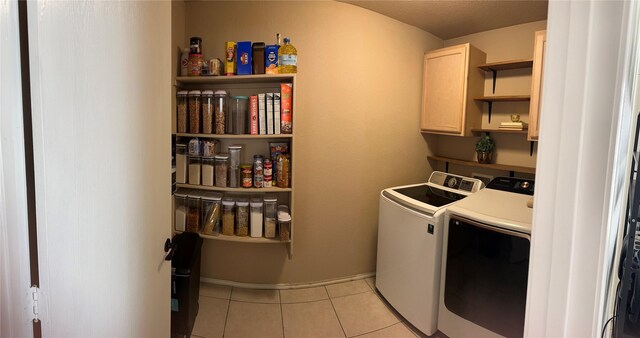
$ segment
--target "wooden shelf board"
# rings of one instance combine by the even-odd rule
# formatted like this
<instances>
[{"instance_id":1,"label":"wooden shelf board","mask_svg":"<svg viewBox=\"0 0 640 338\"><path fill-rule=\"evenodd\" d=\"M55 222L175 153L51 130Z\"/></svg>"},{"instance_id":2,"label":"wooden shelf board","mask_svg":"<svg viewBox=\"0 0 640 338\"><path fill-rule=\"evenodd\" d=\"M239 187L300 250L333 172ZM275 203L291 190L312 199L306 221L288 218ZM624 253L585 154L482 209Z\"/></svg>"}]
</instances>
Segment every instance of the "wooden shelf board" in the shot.
<instances>
[{"instance_id":1,"label":"wooden shelf board","mask_svg":"<svg viewBox=\"0 0 640 338\"><path fill-rule=\"evenodd\" d=\"M501 129L495 128L497 129L471 129L472 132L478 134L485 132L486 133L502 133L521 134L527 134L529 130L525 129L524 130L506 129Z\"/></svg>"},{"instance_id":2,"label":"wooden shelf board","mask_svg":"<svg viewBox=\"0 0 640 338\"><path fill-rule=\"evenodd\" d=\"M203 138L226 139L289 139L293 138L293 134L275 134L265 135L235 134L214 134L192 133L175 133L174 136L181 137L194 137Z\"/></svg>"},{"instance_id":3,"label":"wooden shelf board","mask_svg":"<svg viewBox=\"0 0 640 338\"><path fill-rule=\"evenodd\" d=\"M194 84L242 84L269 83L292 83L295 77L295 74L260 74L258 75L246 75L224 76L205 76L183 77L176 77L175 84L180 87L180 86Z\"/></svg>"},{"instance_id":4,"label":"wooden shelf board","mask_svg":"<svg viewBox=\"0 0 640 338\"><path fill-rule=\"evenodd\" d=\"M467 166L507 171L511 171L523 173L535 174L535 167L527 167L510 165L498 164L483 164L473 161L469 161L451 158L439 156L428 156L427 158L430 160L445 162Z\"/></svg>"},{"instance_id":5,"label":"wooden shelf board","mask_svg":"<svg viewBox=\"0 0 640 338\"><path fill-rule=\"evenodd\" d=\"M291 192L293 188L280 188L276 187L268 188L238 188L222 187L210 186L196 185L177 183L177 188L186 188L191 189L204 190L224 192L231 192L254 193L270 193Z\"/></svg>"},{"instance_id":6,"label":"wooden shelf board","mask_svg":"<svg viewBox=\"0 0 640 338\"><path fill-rule=\"evenodd\" d=\"M220 234L219 236L207 235L199 233L199 236L204 239L208 239L225 241L238 242L250 243L269 244L289 243L292 241L281 241L277 238L273 239L261 237L257 238L246 236L247 237L237 236L229 236ZM176 233L181 233L182 231L175 230Z\"/></svg>"},{"instance_id":7,"label":"wooden shelf board","mask_svg":"<svg viewBox=\"0 0 640 338\"><path fill-rule=\"evenodd\" d=\"M476 98L473 99L477 101L492 102L497 102L518 101L529 101L530 99L530 95L513 95L509 96L487 96Z\"/></svg>"},{"instance_id":8,"label":"wooden shelf board","mask_svg":"<svg viewBox=\"0 0 640 338\"><path fill-rule=\"evenodd\" d=\"M513 60L497 62L482 64L477 67L485 71L511 70L514 69L531 68L533 65L533 59L520 59L516 60Z\"/></svg>"}]
</instances>

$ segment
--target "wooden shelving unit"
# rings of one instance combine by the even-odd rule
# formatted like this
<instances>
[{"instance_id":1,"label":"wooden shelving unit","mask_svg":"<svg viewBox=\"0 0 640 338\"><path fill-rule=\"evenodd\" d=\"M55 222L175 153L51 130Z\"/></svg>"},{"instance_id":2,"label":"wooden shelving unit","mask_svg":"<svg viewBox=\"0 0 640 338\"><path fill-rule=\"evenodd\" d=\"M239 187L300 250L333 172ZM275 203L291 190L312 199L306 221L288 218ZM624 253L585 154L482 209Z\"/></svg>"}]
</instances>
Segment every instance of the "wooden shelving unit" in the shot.
<instances>
[{"instance_id":1,"label":"wooden shelving unit","mask_svg":"<svg viewBox=\"0 0 640 338\"><path fill-rule=\"evenodd\" d=\"M177 188L195 189L200 190L205 190L223 192L228 192L251 193L272 193L291 192L293 188L281 188L277 187L265 188L239 188L223 187L209 186L199 185L183 184L179 183L176 184Z\"/></svg>"},{"instance_id":2,"label":"wooden shelving unit","mask_svg":"<svg viewBox=\"0 0 640 338\"><path fill-rule=\"evenodd\" d=\"M469 161L439 156L427 156L428 160L432 160L441 162L450 163L473 167L478 167L498 170L509 171L512 176L514 172L526 173L531 174L535 174L536 168L534 167L527 167L511 165L497 164L483 164L473 161Z\"/></svg>"},{"instance_id":3,"label":"wooden shelving unit","mask_svg":"<svg viewBox=\"0 0 640 338\"><path fill-rule=\"evenodd\" d=\"M177 133L173 136L182 137L189 137L191 138L196 137L201 138L224 139L292 139L294 134L279 134L261 135L239 134L213 134L191 133Z\"/></svg>"},{"instance_id":4,"label":"wooden shelving unit","mask_svg":"<svg viewBox=\"0 0 640 338\"><path fill-rule=\"evenodd\" d=\"M497 133L516 134L527 134L528 130L526 129L522 130L506 129L471 129L472 133L479 135L483 133Z\"/></svg>"},{"instance_id":5,"label":"wooden shelving unit","mask_svg":"<svg viewBox=\"0 0 640 338\"><path fill-rule=\"evenodd\" d=\"M485 71L492 71L509 70L527 68L531 68L533 65L533 58L527 59L521 59L505 61L482 64L477 67Z\"/></svg>"},{"instance_id":6,"label":"wooden shelving unit","mask_svg":"<svg viewBox=\"0 0 640 338\"><path fill-rule=\"evenodd\" d=\"M257 238L246 236L229 236L220 234L219 236L207 235L199 233L200 238L215 240L235 242L249 243L266 244L276 244L289 243L292 241L282 241L277 238L274 239L261 237ZM180 233L183 231L177 231L176 229L175 233Z\"/></svg>"},{"instance_id":7,"label":"wooden shelving unit","mask_svg":"<svg viewBox=\"0 0 640 338\"><path fill-rule=\"evenodd\" d=\"M225 76L205 76L183 77L176 77L175 81L175 85L179 87L188 87L189 85L204 84L264 84L282 82L291 83L296 75L294 74L261 74L259 75L247 75Z\"/></svg>"}]
</instances>

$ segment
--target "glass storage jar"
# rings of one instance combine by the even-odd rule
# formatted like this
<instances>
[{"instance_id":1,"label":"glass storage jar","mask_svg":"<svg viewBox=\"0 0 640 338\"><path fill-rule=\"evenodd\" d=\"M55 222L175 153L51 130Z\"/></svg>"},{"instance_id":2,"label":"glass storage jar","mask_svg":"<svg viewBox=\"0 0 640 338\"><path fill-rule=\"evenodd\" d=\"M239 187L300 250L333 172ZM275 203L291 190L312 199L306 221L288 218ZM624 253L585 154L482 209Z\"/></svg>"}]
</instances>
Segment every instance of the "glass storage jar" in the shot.
<instances>
[{"instance_id":1,"label":"glass storage jar","mask_svg":"<svg viewBox=\"0 0 640 338\"><path fill-rule=\"evenodd\" d=\"M207 186L213 186L214 184L214 158L212 157L206 158L208 157L203 157L202 160L202 178L201 176L202 185Z\"/></svg>"},{"instance_id":2,"label":"glass storage jar","mask_svg":"<svg viewBox=\"0 0 640 338\"><path fill-rule=\"evenodd\" d=\"M276 226L277 214L276 216L277 199L275 195L269 194L264 196L264 236L267 238L276 238Z\"/></svg>"},{"instance_id":3,"label":"glass storage jar","mask_svg":"<svg viewBox=\"0 0 640 338\"><path fill-rule=\"evenodd\" d=\"M201 199L200 195L196 192L190 192L187 197L187 202L188 206L186 228L186 232L199 232L201 224L201 216L200 203Z\"/></svg>"},{"instance_id":4,"label":"glass storage jar","mask_svg":"<svg viewBox=\"0 0 640 338\"><path fill-rule=\"evenodd\" d=\"M247 125L248 105L249 98L246 96L231 96L231 104L232 128L232 134L246 134Z\"/></svg>"},{"instance_id":5,"label":"glass storage jar","mask_svg":"<svg viewBox=\"0 0 640 338\"><path fill-rule=\"evenodd\" d=\"M177 107L176 116L177 118L176 129L178 133L188 133L188 91L178 91L176 95L176 101Z\"/></svg>"},{"instance_id":6,"label":"glass storage jar","mask_svg":"<svg viewBox=\"0 0 640 338\"><path fill-rule=\"evenodd\" d=\"M187 199L187 193L182 189L178 189L174 194L175 203L174 218L175 219L174 224L174 229L177 231L186 231L186 223L188 210Z\"/></svg>"},{"instance_id":7,"label":"glass storage jar","mask_svg":"<svg viewBox=\"0 0 640 338\"><path fill-rule=\"evenodd\" d=\"M220 154L215 156L215 186L220 187L228 187L228 181L229 159L229 154Z\"/></svg>"},{"instance_id":8,"label":"glass storage jar","mask_svg":"<svg viewBox=\"0 0 640 338\"><path fill-rule=\"evenodd\" d=\"M211 134L213 129L213 120L214 116L213 112L214 100L214 95L212 90L206 90L202 92L202 133Z\"/></svg>"},{"instance_id":9,"label":"glass storage jar","mask_svg":"<svg viewBox=\"0 0 640 338\"><path fill-rule=\"evenodd\" d=\"M200 133L201 129L201 90L193 90L188 92L189 100L189 133Z\"/></svg>"},{"instance_id":10,"label":"glass storage jar","mask_svg":"<svg viewBox=\"0 0 640 338\"><path fill-rule=\"evenodd\" d=\"M231 197L224 197L222 200L223 213L222 214L222 235L232 236L234 235L235 215L235 209L234 211L235 204L235 200Z\"/></svg>"},{"instance_id":11,"label":"glass storage jar","mask_svg":"<svg viewBox=\"0 0 640 338\"><path fill-rule=\"evenodd\" d=\"M194 185L200 185L201 183L201 157L197 156L189 156L189 166L188 170L189 174L189 184Z\"/></svg>"},{"instance_id":12,"label":"glass storage jar","mask_svg":"<svg viewBox=\"0 0 640 338\"><path fill-rule=\"evenodd\" d=\"M176 182L181 184L187 183L188 162L187 159L187 144L176 144Z\"/></svg>"},{"instance_id":13,"label":"glass storage jar","mask_svg":"<svg viewBox=\"0 0 640 338\"><path fill-rule=\"evenodd\" d=\"M250 202L250 233L251 237L262 237L263 231L263 200L260 198L252 198Z\"/></svg>"},{"instance_id":14,"label":"glass storage jar","mask_svg":"<svg viewBox=\"0 0 640 338\"><path fill-rule=\"evenodd\" d=\"M249 202L246 198L242 198L237 200L236 205L236 235L239 236L245 236L245 237L249 235Z\"/></svg>"},{"instance_id":15,"label":"glass storage jar","mask_svg":"<svg viewBox=\"0 0 640 338\"><path fill-rule=\"evenodd\" d=\"M202 229L201 233L207 235L212 235L216 236L220 234L220 221L222 213L222 208L221 204L222 194L220 193L211 192L203 195L201 199L202 213Z\"/></svg>"},{"instance_id":16,"label":"glass storage jar","mask_svg":"<svg viewBox=\"0 0 640 338\"><path fill-rule=\"evenodd\" d=\"M225 130L227 110L227 92L223 90L219 90L214 93L214 114L215 126L214 130L216 134L225 134Z\"/></svg>"}]
</instances>

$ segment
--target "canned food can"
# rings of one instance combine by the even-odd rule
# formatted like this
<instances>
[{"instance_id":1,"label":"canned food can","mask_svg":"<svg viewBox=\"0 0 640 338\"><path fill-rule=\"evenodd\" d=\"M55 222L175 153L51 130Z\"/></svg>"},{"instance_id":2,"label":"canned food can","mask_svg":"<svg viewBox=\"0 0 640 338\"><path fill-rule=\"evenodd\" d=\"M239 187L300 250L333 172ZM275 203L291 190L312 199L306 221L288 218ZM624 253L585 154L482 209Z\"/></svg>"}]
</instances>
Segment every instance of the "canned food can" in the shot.
<instances>
[{"instance_id":1,"label":"canned food can","mask_svg":"<svg viewBox=\"0 0 640 338\"><path fill-rule=\"evenodd\" d=\"M263 186L263 180L264 176L263 169L263 157L260 155L255 155L254 157L253 170L253 179L254 187L257 188L262 188Z\"/></svg>"},{"instance_id":2,"label":"canned food can","mask_svg":"<svg viewBox=\"0 0 640 338\"><path fill-rule=\"evenodd\" d=\"M266 159L264 160L263 179L263 187L268 188L272 187L273 175L272 177L273 171L273 163L270 159Z\"/></svg>"},{"instance_id":3,"label":"canned food can","mask_svg":"<svg viewBox=\"0 0 640 338\"><path fill-rule=\"evenodd\" d=\"M245 165L247 164L239 166L241 167L242 187L245 188L250 188L253 186L252 173L252 166L250 165Z\"/></svg>"}]
</instances>

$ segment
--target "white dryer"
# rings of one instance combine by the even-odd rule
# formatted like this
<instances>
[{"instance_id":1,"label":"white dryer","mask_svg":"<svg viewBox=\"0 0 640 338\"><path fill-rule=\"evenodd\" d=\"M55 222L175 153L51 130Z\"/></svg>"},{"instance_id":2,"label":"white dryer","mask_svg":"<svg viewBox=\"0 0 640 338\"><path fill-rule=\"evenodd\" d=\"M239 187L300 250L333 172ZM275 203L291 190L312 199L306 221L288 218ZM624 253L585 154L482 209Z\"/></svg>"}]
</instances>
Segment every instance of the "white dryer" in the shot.
<instances>
[{"instance_id":1,"label":"white dryer","mask_svg":"<svg viewBox=\"0 0 640 338\"><path fill-rule=\"evenodd\" d=\"M437 329L438 302L441 261L441 251L444 220L444 211L446 207L478 191L484 186L480 180L435 171L425 183L396 187L383 190L380 195L376 282L376 287L385 299L407 320L414 326L427 335L432 335Z\"/></svg>"},{"instance_id":2,"label":"white dryer","mask_svg":"<svg viewBox=\"0 0 640 338\"><path fill-rule=\"evenodd\" d=\"M485 189L446 209L445 217L438 329L451 338L476 337L523 337L524 327L532 218L532 209L526 205L533 195L534 181L526 179L499 177L490 182Z\"/></svg>"}]
</instances>

